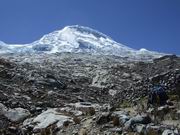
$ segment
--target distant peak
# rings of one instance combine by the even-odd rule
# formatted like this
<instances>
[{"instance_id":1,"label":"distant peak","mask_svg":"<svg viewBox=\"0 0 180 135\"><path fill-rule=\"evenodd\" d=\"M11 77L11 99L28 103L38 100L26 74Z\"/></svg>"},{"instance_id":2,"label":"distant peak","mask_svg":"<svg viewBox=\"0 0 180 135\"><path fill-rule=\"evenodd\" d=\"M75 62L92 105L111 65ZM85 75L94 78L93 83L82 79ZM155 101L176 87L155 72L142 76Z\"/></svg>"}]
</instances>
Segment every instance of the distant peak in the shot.
<instances>
[{"instance_id":1,"label":"distant peak","mask_svg":"<svg viewBox=\"0 0 180 135\"><path fill-rule=\"evenodd\" d=\"M112 39L110 37L96 30L89 27L82 26L78 25L70 25L72 26L67 26L63 28L66 29L73 29L81 33L84 33L91 34L99 38L102 37L103 38L107 38Z\"/></svg>"},{"instance_id":2,"label":"distant peak","mask_svg":"<svg viewBox=\"0 0 180 135\"><path fill-rule=\"evenodd\" d=\"M0 45L1 45L4 44L2 45L6 44L2 41L0 41Z\"/></svg>"},{"instance_id":3,"label":"distant peak","mask_svg":"<svg viewBox=\"0 0 180 135\"><path fill-rule=\"evenodd\" d=\"M98 31L88 27L77 25L73 25L71 26L67 26L60 30L57 30L51 33L45 35L39 40L33 42L33 43L21 45L9 45L1 41L0 42L0 54L11 53L29 53L45 53L49 54L65 52L79 53L83 52L84 53L88 53L98 55L113 55L122 57L126 57L135 60L151 60L154 58L158 58L164 55L160 53L149 51L143 48L139 50L136 50L117 42L108 36Z\"/></svg>"},{"instance_id":4,"label":"distant peak","mask_svg":"<svg viewBox=\"0 0 180 135\"><path fill-rule=\"evenodd\" d=\"M149 51L148 50L144 48L142 48L138 51L145 52Z\"/></svg>"},{"instance_id":5,"label":"distant peak","mask_svg":"<svg viewBox=\"0 0 180 135\"><path fill-rule=\"evenodd\" d=\"M36 41L36 43L45 44L52 44L57 45L62 44L62 43L67 45L71 44L71 46L77 47L79 44L79 42L83 41L84 43L93 44L96 42L96 45L99 44L99 46L103 46L105 42L110 45L111 44L115 43L116 45L115 41L108 36L98 31L88 27L77 25L70 25L72 26L67 26L60 30L57 30L51 33L45 35L38 41ZM112 43L109 43L110 42Z\"/></svg>"}]
</instances>

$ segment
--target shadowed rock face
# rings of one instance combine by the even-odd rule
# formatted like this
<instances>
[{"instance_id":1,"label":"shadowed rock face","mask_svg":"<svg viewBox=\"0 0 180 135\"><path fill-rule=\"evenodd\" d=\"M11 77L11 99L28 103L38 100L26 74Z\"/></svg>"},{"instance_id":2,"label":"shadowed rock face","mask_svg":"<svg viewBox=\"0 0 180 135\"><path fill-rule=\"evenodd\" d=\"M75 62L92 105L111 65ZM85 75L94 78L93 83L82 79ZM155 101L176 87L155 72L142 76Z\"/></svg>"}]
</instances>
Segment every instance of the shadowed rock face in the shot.
<instances>
[{"instance_id":1,"label":"shadowed rock face","mask_svg":"<svg viewBox=\"0 0 180 135\"><path fill-rule=\"evenodd\" d=\"M179 95L180 87L180 58L176 57L168 56L157 59L152 62L132 61L116 56L110 56L94 55L79 53L80 54L68 53L62 53L58 54L50 54L48 55L44 54L34 55L13 55L15 56L5 55L1 56L0 61L0 102L9 109L18 108L22 108L27 110L31 114L30 117L36 117L48 108L61 108L67 106L67 104L81 102L97 104L101 105L108 104L115 106L119 104L124 100L132 102L147 95L149 90L153 84L162 83L168 92ZM5 122L4 126L0 125L1 127L6 128L10 127L14 122L4 116L0 116L0 122ZM95 112L96 109L93 109L93 116Z\"/></svg>"}]
</instances>

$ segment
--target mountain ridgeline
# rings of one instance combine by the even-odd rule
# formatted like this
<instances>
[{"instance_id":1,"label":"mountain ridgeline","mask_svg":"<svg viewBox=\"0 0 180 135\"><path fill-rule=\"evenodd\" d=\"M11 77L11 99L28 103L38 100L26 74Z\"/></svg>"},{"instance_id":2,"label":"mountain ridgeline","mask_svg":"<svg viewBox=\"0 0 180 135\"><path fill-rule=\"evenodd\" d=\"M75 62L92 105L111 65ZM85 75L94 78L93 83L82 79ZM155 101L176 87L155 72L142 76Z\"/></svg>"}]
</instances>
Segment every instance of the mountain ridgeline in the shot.
<instances>
[{"instance_id":1,"label":"mountain ridgeline","mask_svg":"<svg viewBox=\"0 0 180 135\"><path fill-rule=\"evenodd\" d=\"M166 54L146 50L146 49L135 50L115 41L108 36L102 33L87 27L80 26L76 25L72 26L68 26L59 31L55 31L46 35L44 35L41 39L29 44L25 44L21 45L19 44L9 45L2 42L0 42L0 54L31 54L44 53L48 54L65 52L80 53L86 53L94 55L111 55L123 57L126 57L132 60L151 60L155 58L158 58L165 55Z\"/></svg>"}]
</instances>

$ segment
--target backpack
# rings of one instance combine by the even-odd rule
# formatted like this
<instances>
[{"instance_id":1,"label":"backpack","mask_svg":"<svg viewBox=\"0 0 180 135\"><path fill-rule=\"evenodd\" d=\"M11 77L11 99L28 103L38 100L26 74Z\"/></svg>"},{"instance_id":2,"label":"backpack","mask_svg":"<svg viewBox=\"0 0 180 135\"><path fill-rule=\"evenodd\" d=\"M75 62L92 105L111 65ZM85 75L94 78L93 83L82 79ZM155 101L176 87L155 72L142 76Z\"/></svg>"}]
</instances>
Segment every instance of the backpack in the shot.
<instances>
[{"instance_id":1,"label":"backpack","mask_svg":"<svg viewBox=\"0 0 180 135\"><path fill-rule=\"evenodd\" d=\"M157 104L161 105L165 105L167 100L168 100L168 97L165 90L163 86L158 85L156 86L155 86L152 88L150 93L149 96L148 102L153 105Z\"/></svg>"}]
</instances>

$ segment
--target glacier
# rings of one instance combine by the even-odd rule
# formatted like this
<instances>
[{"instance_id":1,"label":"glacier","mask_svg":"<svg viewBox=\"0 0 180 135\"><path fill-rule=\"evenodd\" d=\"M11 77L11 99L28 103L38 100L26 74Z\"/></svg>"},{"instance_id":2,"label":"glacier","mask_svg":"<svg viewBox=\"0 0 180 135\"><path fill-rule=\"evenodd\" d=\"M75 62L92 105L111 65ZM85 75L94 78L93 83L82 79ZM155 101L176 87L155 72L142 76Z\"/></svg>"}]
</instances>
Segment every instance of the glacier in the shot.
<instances>
[{"instance_id":1,"label":"glacier","mask_svg":"<svg viewBox=\"0 0 180 135\"><path fill-rule=\"evenodd\" d=\"M58 30L51 33L45 35L40 39L31 43L27 44L7 44L1 41L0 42L0 54L37 54L42 53L49 54L66 52L79 53L86 53L94 55L111 55L129 58L133 60L150 60L164 56L165 54L152 51L149 51L143 48L139 50L133 49L129 47L115 41L113 39L106 35L96 30L87 27L76 25L72 25L74 26L67 26L62 29L63 30Z\"/></svg>"}]
</instances>

